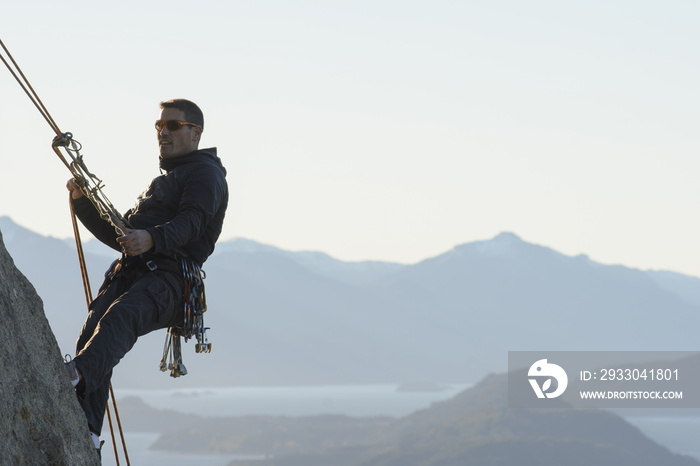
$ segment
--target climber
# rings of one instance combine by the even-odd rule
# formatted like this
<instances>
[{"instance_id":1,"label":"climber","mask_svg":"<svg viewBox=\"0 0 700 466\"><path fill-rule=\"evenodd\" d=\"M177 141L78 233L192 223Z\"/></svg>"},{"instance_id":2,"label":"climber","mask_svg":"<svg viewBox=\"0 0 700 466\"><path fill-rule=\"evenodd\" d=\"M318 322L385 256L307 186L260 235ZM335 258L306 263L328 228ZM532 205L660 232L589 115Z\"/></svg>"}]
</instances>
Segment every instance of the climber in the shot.
<instances>
[{"instance_id":1,"label":"climber","mask_svg":"<svg viewBox=\"0 0 700 466\"><path fill-rule=\"evenodd\" d=\"M160 102L161 114L155 125L160 152L159 163L162 174L153 179L146 191L139 196L134 207L125 213L124 217L132 228L120 235L116 232L114 226L103 219L72 178L67 184L76 214L85 227L99 240L123 255L109 270L97 296L89 306L89 313L76 342L76 356L66 366L86 417L96 448L100 448L99 436L101 432L113 369L141 336L158 329L179 326L183 323L184 283L181 264L183 257L201 266L213 251L221 230L228 202L228 187L225 179L226 171L217 155L216 148L198 149L204 125L203 114L196 104L183 98Z\"/></svg>"}]
</instances>

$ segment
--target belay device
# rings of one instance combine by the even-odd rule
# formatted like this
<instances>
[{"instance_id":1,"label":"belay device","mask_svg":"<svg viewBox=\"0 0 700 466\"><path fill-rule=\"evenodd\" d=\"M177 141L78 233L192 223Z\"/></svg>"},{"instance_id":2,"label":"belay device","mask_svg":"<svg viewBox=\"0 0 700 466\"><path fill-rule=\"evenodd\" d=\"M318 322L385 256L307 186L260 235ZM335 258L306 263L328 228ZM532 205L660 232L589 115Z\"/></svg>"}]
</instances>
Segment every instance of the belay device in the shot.
<instances>
[{"instance_id":1,"label":"belay device","mask_svg":"<svg viewBox=\"0 0 700 466\"><path fill-rule=\"evenodd\" d=\"M72 174L81 191L91 202L100 214L101 218L109 222L121 237L134 228L129 223L114 207L102 190L104 184L100 179L89 171L80 152L82 145L68 132L63 134L5 46L0 39L0 45L9 59L9 61L0 53L0 58L47 122L56 135L52 143L52 149ZM205 274L196 262L186 258L181 258L183 279L185 283L184 308L184 323L182 327L171 327L167 330L165 347L160 366L161 371L169 370L172 377L186 376L187 372L182 360L180 337L184 337L186 341L194 336L197 341L195 348L196 353L211 353L211 345L208 341L205 333L208 328L204 326L203 314L206 310L206 301L203 282ZM81 270L86 287L86 298L90 294L87 290L89 286L83 260L81 257ZM78 243L79 256L82 255L82 248ZM78 240L77 226L74 221L74 226ZM151 270L155 269L154 264L148 264Z\"/></svg>"}]
</instances>

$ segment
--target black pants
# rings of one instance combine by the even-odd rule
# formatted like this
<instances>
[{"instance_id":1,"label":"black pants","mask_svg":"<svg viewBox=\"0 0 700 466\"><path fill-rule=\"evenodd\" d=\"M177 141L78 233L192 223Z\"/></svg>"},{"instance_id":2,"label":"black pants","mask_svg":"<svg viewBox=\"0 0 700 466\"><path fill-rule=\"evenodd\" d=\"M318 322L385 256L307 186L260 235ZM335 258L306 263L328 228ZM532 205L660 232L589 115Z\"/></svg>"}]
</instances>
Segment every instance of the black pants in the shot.
<instances>
[{"instance_id":1,"label":"black pants","mask_svg":"<svg viewBox=\"0 0 700 466\"><path fill-rule=\"evenodd\" d=\"M151 271L144 267L134 267L118 272L110 282L104 284L100 292L90 305L88 315L76 344L75 364L82 375L85 384L83 397L79 397L80 403L86 415L90 429L99 435L101 432L109 391L109 386L113 369L136 342L137 338L152 331L172 326L181 326L183 319L183 305L184 285L181 277L175 273L159 270ZM157 361L160 355L155 354L151 356Z\"/></svg>"}]
</instances>

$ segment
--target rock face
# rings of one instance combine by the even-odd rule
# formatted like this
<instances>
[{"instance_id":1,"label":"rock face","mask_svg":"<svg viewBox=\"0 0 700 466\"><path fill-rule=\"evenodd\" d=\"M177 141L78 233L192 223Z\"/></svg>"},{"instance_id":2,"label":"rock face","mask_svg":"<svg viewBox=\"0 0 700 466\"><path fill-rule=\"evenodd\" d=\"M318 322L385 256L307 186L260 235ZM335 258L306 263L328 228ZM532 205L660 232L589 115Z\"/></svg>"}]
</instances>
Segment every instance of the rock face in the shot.
<instances>
[{"instance_id":1,"label":"rock face","mask_svg":"<svg viewBox=\"0 0 700 466\"><path fill-rule=\"evenodd\" d=\"M62 356L44 313L42 302L31 284L18 270L6 249L0 231L0 401L0 456L2 464L33 465L100 465L99 458L90 439L85 417L77 401L63 365Z\"/></svg>"}]
</instances>

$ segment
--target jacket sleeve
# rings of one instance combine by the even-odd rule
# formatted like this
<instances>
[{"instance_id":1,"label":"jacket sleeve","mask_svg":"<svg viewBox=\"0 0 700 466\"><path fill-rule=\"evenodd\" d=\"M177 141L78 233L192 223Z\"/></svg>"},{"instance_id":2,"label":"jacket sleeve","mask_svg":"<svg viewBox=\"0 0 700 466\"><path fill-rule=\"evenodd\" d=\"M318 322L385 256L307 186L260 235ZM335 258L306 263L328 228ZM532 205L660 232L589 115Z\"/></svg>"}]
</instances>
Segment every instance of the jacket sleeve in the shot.
<instances>
[{"instance_id":1,"label":"jacket sleeve","mask_svg":"<svg viewBox=\"0 0 700 466\"><path fill-rule=\"evenodd\" d=\"M203 166L192 171L185 181L182 195L178 203L176 215L168 222L145 229L150 233L154 243L152 253L170 253L181 249L189 243L202 237L208 225L217 214L228 194L228 190L224 174L217 168L208 164L202 164Z\"/></svg>"},{"instance_id":2,"label":"jacket sleeve","mask_svg":"<svg viewBox=\"0 0 700 466\"><path fill-rule=\"evenodd\" d=\"M101 218L97 210L93 205L90 200L85 197L72 200L75 213L81 222L97 239L111 248L121 252L121 248L119 244L116 240L117 234L113 226L108 222Z\"/></svg>"}]
</instances>

